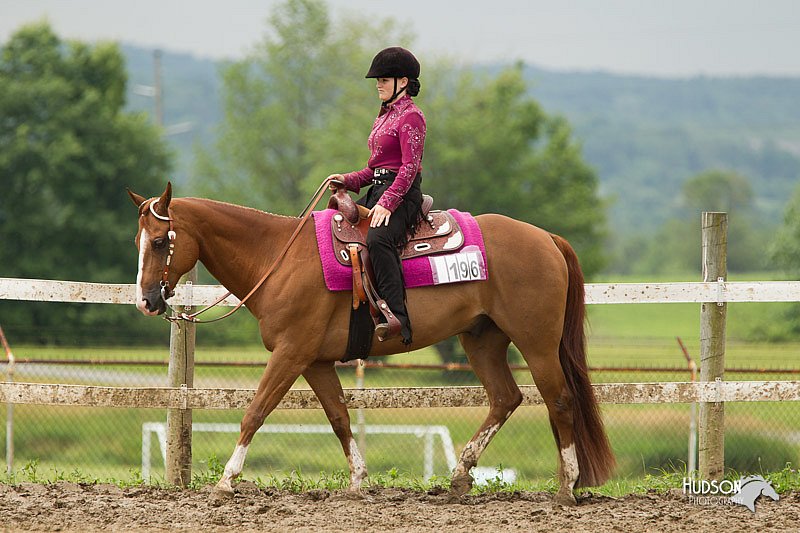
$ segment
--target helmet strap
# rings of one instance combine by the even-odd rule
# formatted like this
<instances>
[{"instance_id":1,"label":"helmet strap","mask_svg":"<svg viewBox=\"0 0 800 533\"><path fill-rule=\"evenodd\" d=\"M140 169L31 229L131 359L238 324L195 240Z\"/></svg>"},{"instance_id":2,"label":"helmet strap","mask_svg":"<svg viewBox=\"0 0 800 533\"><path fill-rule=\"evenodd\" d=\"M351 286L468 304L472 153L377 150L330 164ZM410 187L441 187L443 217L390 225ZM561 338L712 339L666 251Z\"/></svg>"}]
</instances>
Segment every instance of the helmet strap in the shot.
<instances>
[{"instance_id":1,"label":"helmet strap","mask_svg":"<svg viewBox=\"0 0 800 533\"><path fill-rule=\"evenodd\" d=\"M399 92L403 92L405 89L405 87L398 91L398 78L394 76L394 88L392 97L386 101L382 102L381 106L385 108L392 104L395 101L399 94Z\"/></svg>"}]
</instances>

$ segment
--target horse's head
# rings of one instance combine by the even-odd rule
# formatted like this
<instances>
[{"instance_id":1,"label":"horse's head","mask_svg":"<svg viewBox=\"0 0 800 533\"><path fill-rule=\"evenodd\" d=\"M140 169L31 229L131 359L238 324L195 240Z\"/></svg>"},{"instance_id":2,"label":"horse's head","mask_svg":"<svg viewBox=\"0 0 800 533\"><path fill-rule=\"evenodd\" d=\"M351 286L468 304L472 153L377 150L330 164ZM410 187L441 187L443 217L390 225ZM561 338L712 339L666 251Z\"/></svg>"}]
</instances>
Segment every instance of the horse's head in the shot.
<instances>
[{"instance_id":1,"label":"horse's head","mask_svg":"<svg viewBox=\"0 0 800 533\"><path fill-rule=\"evenodd\" d=\"M174 289L181 275L189 271L197 260L197 244L184 232L176 231L177 224L173 218L170 206L172 198L171 184L169 182L162 196L147 199L129 190L129 195L139 211L138 228L135 243L139 252L138 269L136 289L136 306L144 315L152 316L164 313L167 305L166 301L174 294Z\"/></svg>"}]
</instances>

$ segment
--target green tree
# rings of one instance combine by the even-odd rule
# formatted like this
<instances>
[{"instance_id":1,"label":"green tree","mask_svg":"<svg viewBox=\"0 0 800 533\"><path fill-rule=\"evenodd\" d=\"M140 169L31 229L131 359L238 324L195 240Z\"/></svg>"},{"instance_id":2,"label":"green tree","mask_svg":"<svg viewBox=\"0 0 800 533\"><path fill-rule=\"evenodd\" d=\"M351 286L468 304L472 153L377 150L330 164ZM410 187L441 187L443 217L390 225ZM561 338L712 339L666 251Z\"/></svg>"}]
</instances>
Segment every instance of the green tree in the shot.
<instances>
[{"instance_id":1,"label":"green tree","mask_svg":"<svg viewBox=\"0 0 800 533\"><path fill-rule=\"evenodd\" d=\"M324 177L336 171L364 167L366 137L377 109L364 104L375 100L373 85L364 79L366 67L382 41L403 42L403 37L388 29L393 26L390 20L369 22L357 19L346 20L335 27L325 3L319 0L289 0L276 7L270 18L265 38L247 59L230 64L223 72L224 117L215 147L199 150L194 177L199 191L213 197L287 214L297 213Z\"/></svg>"},{"instance_id":2,"label":"green tree","mask_svg":"<svg viewBox=\"0 0 800 533\"><path fill-rule=\"evenodd\" d=\"M124 186L155 192L163 188L170 160L157 130L141 115L122 114L126 77L122 56L115 44L89 46L79 42L62 42L46 23L22 27L2 48L0 60L0 246L0 276L46 278L106 282L130 282L135 275L136 253L132 241L136 221ZM3 303L3 310L14 304L14 313L4 314L4 327L11 321L28 326L33 333L66 318L73 327L91 317L112 317L116 311L79 306L70 307L59 314L50 306Z\"/></svg>"},{"instance_id":3,"label":"green tree","mask_svg":"<svg viewBox=\"0 0 800 533\"><path fill-rule=\"evenodd\" d=\"M505 70L495 77L480 77L469 70L449 72L443 68L438 76L434 76L433 96L425 102L425 112L428 119L428 134L424 159L424 189L435 196L440 207L454 207L474 213L498 213L529 222L566 237L576 249L587 277L597 273L605 262L602 243L605 230L605 206L598 196L598 180L596 174L584 161L579 144L572 138L570 126L563 117L547 115L530 95L520 65Z\"/></svg>"},{"instance_id":4,"label":"green tree","mask_svg":"<svg viewBox=\"0 0 800 533\"><path fill-rule=\"evenodd\" d=\"M800 274L800 187L797 187L787 204L784 212L783 223L776 234L769 247L769 254L774 266L781 268L793 276Z\"/></svg>"},{"instance_id":5,"label":"green tree","mask_svg":"<svg viewBox=\"0 0 800 533\"><path fill-rule=\"evenodd\" d=\"M703 211L728 212L728 270L740 272L756 270L764 267L769 230L755 216L752 188L747 178L733 171L721 170L709 170L689 178L683 185L678 215L666 221L653 237L638 261L635 271L642 273L654 273L667 274L699 272L701 265L701 243L700 216Z\"/></svg>"},{"instance_id":6,"label":"green tree","mask_svg":"<svg viewBox=\"0 0 800 533\"><path fill-rule=\"evenodd\" d=\"M800 185L795 190L787 204L784 212L783 223L775 235L769 246L769 256L772 266L782 269L790 276L796 279L800 274ZM780 313L777 319L773 319L765 323L760 330L754 330L754 336L757 340L786 341L796 341L800 336L800 303L792 303Z\"/></svg>"},{"instance_id":7,"label":"green tree","mask_svg":"<svg viewBox=\"0 0 800 533\"><path fill-rule=\"evenodd\" d=\"M721 170L710 170L694 176L685 182L682 189L684 201L688 207L697 213L704 211L713 212L725 212L730 213L735 212L744 214L752 208L753 196L753 190L747 178L736 172Z\"/></svg>"}]
</instances>

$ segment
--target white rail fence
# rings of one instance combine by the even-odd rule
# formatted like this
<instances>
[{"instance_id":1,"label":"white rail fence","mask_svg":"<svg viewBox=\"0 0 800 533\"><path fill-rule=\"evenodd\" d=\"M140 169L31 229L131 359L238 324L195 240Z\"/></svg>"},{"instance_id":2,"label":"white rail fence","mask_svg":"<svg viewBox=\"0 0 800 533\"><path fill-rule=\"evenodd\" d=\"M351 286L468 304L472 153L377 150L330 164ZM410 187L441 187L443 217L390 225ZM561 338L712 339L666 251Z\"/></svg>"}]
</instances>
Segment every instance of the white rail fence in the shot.
<instances>
[{"instance_id":1,"label":"white rail fence","mask_svg":"<svg viewBox=\"0 0 800 533\"><path fill-rule=\"evenodd\" d=\"M790 302L800 301L800 281L762 281L732 282L723 280L711 282L623 283L590 283L585 285L587 304L678 303ZM0 300L12 300L135 305L135 286L130 284L107 284L15 278L0 278ZM181 284L176 287L176 294L169 300L172 306L200 306L209 305L228 291L220 285L197 285ZM239 301L231 295L219 305L235 306Z\"/></svg>"},{"instance_id":2,"label":"white rail fence","mask_svg":"<svg viewBox=\"0 0 800 533\"><path fill-rule=\"evenodd\" d=\"M220 389L103 387L72 385L12 383L0 383L0 402L14 404L67 405L180 409L241 409L249 405L254 390ZM800 302L800 281L744 282L717 281L712 282L658 283L599 283L586 285L586 304L665 303ZM800 401L800 383L791 381L643 383L620 383L595 385L596 394L600 402L625 404L753 401ZM134 305L135 286L31 279L0 278L0 300L13 300ZM406 388L346 390L348 405L352 408L487 406L485 394L481 387L444 387L440 388ZM181 284L170 302L174 306L199 306L211 304L227 291L220 285L195 285ZM280 405L281 409L321 408L311 391L292 390ZM535 387L523 387L526 405L542 403ZM230 297L220 305L233 306L239 301L234 297Z\"/></svg>"}]
</instances>

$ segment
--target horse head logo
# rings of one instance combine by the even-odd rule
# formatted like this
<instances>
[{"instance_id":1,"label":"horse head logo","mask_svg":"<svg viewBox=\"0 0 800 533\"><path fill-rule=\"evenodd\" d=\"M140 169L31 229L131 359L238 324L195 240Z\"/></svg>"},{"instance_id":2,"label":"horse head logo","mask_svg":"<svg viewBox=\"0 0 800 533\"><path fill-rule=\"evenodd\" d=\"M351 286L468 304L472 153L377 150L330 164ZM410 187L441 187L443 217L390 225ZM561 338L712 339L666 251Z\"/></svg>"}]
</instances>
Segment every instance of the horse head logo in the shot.
<instances>
[{"instance_id":1,"label":"horse head logo","mask_svg":"<svg viewBox=\"0 0 800 533\"><path fill-rule=\"evenodd\" d=\"M746 477L740 478L740 490L730 498L731 502L745 506L751 511L755 513L755 502L759 496L763 495L768 497L775 501L779 500L779 496L770 483L761 476L755 475Z\"/></svg>"}]
</instances>

